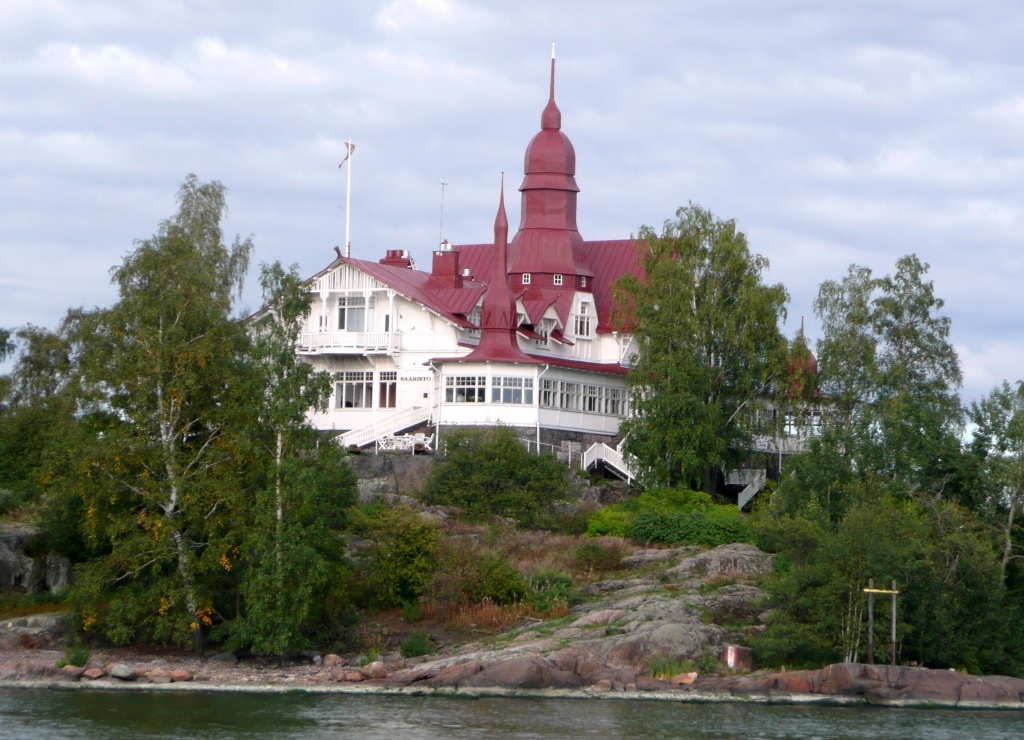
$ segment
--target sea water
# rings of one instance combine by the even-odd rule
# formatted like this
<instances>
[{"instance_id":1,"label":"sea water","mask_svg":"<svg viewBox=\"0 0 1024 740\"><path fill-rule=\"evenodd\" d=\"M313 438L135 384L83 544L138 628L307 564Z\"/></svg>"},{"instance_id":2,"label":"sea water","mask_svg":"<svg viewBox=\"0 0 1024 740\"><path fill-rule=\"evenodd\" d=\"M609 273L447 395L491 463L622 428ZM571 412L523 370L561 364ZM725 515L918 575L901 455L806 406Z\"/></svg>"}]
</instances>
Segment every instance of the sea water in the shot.
<instances>
[{"instance_id":1,"label":"sea water","mask_svg":"<svg viewBox=\"0 0 1024 740\"><path fill-rule=\"evenodd\" d=\"M335 694L63 690L0 688L0 738L189 738L346 738L398 740L402 738L615 738L927 738L931 740L974 738L1024 738L1024 712L998 711L891 709L864 707L787 706L627 700L579 700L531 698L463 698Z\"/></svg>"}]
</instances>

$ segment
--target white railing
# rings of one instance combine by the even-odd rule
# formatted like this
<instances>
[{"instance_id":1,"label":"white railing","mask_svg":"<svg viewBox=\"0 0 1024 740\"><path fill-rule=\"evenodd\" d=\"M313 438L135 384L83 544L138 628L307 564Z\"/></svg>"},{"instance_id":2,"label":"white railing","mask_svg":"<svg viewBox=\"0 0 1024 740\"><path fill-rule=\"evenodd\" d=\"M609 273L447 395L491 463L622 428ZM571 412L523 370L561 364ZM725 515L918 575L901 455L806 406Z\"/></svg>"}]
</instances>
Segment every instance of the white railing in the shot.
<instances>
[{"instance_id":1,"label":"white railing","mask_svg":"<svg viewBox=\"0 0 1024 740\"><path fill-rule=\"evenodd\" d=\"M301 332L299 339L298 347L299 351L331 350L382 351L394 350L394 334L390 332Z\"/></svg>"},{"instance_id":2,"label":"white railing","mask_svg":"<svg viewBox=\"0 0 1024 740\"><path fill-rule=\"evenodd\" d=\"M538 443L535 439L519 438L519 442L525 447L528 452L540 455L546 453L553 454L560 461L564 463L570 468L574 468L574 460L582 461L582 453L580 452L578 443L556 445L542 442Z\"/></svg>"},{"instance_id":3,"label":"white railing","mask_svg":"<svg viewBox=\"0 0 1024 740\"><path fill-rule=\"evenodd\" d=\"M380 419L371 424L345 432L337 438L339 443L344 447L354 446L362 447L378 440L386 436L430 420L431 416L431 408L427 406L417 406L394 413Z\"/></svg>"},{"instance_id":4,"label":"white railing","mask_svg":"<svg viewBox=\"0 0 1024 740\"><path fill-rule=\"evenodd\" d=\"M635 480L636 474L634 468L623 451L623 440L615 449L603 442L594 443L584 454L581 467L585 470L598 461L603 461L605 465L614 469L624 476L629 484Z\"/></svg>"}]
</instances>

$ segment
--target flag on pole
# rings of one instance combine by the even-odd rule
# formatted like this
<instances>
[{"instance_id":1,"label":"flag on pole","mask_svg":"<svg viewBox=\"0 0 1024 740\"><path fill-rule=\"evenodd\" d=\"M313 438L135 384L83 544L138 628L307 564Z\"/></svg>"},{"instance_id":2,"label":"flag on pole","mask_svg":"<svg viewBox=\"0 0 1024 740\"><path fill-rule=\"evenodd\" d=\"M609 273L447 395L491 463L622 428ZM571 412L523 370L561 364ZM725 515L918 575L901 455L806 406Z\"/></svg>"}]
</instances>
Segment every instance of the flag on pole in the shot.
<instances>
[{"instance_id":1,"label":"flag on pole","mask_svg":"<svg viewBox=\"0 0 1024 740\"><path fill-rule=\"evenodd\" d=\"M354 152L356 146L350 141L345 141L346 152L346 156L339 165L339 169L342 168L345 163L351 156Z\"/></svg>"}]
</instances>

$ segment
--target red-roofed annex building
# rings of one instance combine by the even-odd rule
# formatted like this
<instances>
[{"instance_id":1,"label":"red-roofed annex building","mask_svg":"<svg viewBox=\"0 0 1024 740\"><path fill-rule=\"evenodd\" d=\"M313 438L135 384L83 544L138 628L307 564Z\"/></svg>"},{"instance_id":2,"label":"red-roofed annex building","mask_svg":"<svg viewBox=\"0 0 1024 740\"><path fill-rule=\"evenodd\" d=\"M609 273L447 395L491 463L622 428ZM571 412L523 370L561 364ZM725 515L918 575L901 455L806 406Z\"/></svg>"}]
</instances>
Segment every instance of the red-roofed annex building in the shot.
<instances>
[{"instance_id":1,"label":"red-roofed annex building","mask_svg":"<svg viewBox=\"0 0 1024 740\"><path fill-rule=\"evenodd\" d=\"M634 346L630 335L617 332L612 323L612 284L622 273L639 273L635 244L631 240L585 241L578 231L574 147L561 129L561 115L554 98L554 63L552 59L550 96L541 118L541 129L526 149L520 227L509 243L502 191L492 243L457 246L443 245L434 253L430 272L418 270L403 250L389 250L379 262L351 258L341 255L311 279L313 303L297 349L318 369L330 372L336 381L330 409L310 416L317 429L342 431L341 444L370 445L403 430L428 424L441 432L450 425L507 425L519 428L521 436L563 449L585 450L595 441L616 442L620 422L628 412L627 365Z\"/></svg>"}]
</instances>

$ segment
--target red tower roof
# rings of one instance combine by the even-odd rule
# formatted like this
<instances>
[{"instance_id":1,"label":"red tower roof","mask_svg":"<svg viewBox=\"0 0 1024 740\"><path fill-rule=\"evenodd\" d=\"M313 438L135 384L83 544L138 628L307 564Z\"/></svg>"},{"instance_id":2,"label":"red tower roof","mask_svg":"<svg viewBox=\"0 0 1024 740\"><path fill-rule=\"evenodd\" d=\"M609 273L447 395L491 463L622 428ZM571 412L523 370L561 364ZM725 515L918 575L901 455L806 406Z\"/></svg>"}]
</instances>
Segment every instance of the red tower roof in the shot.
<instances>
[{"instance_id":1,"label":"red tower roof","mask_svg":"<svg viewBox=\"0 0 1024 740\"><path fill-rule=\"evenodd\" d=\"M520 227L512 242L510 274L530 273L592 276L586 264L583 240L577 228L577 196L579 189L575 180L575 151L568 137L560 131L561 115L554 98L555 61L552 57L549 98L541 119L541 130L528 145L525 157L525 178L520 188L522 198ZM574 281L566 281L567 289Z\"/></svg>"}]
</instances>

